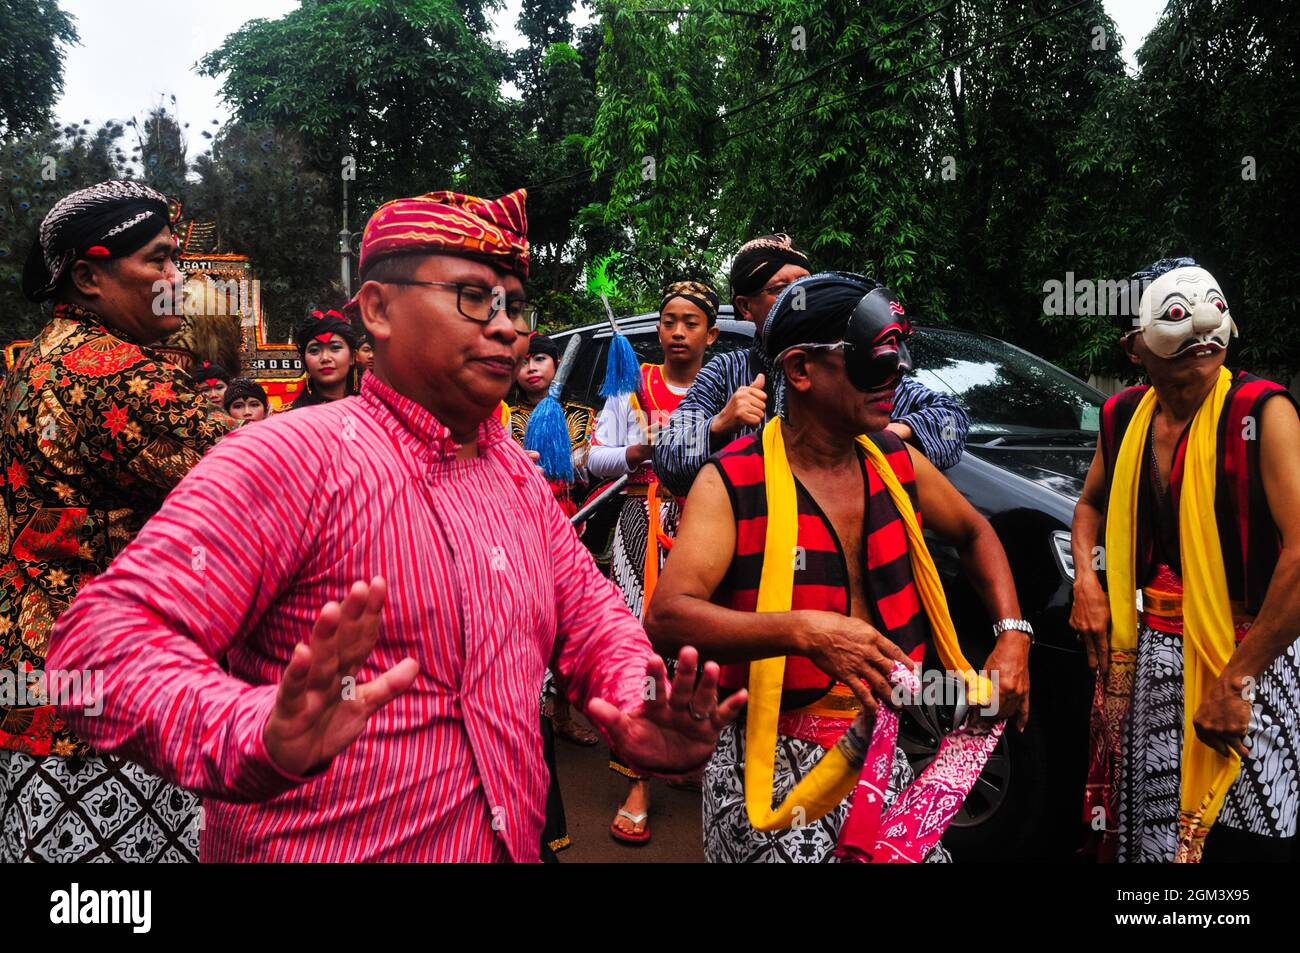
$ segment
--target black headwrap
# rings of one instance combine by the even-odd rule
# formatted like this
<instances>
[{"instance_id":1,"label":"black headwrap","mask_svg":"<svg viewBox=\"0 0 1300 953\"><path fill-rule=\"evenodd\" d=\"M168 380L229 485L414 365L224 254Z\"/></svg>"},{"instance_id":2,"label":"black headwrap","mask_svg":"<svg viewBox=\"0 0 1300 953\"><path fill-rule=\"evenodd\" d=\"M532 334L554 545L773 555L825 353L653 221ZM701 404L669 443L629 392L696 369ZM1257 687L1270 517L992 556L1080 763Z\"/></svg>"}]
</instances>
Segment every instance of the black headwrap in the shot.
<instances>
[{"instance_id":1,"label":"black headwrap","mask_svg":"<svg viewBox=\"0 0 1300 953\"><path fill-rule=\"evenodd\" d=\"M212 362L204 361L190 370L190 377L196 388L204 388L212 386L211 381L220 381L228 384L231 380L231 375L223 366Z\"/></svg>"},{"instance_id":2,"label":"black headwrap","mask_svg":"<svg viewBox=\"0 0 1300 953\"><path fill-rule=\"evenodd\" d=\"M317 310L312 312L311 317L301 324L294 333L294 342L300 354L304 354L310 342L316 339L326 344L333 334L339 334L354 352L358 346L358 335L353 327L340 312L332 309L324 312Z\"/></svg>"},{"instance_id":3,"label":"black headwrap","mask_svg":"<svg viewBox=\"0 0 1300 953\"><path fill-rule=\"evenodd\" d=\"M733 261L729 277L733 301L735 296L753 294L761 290L772 276L785 265L794 264L811 271L811 264L805 253L793 247L790 237L782 232L757 238L744 244L737 253Z\"/></svg>"},{"instance_id":4,"label":"black headwrap","mask_svg":"<svg viewBox=\"0 0 1300 953\"><path fill-rule=\"evenodd\" d=\"M900 376L911 371L912 361L906 343L913 330L901 304L890 290L864 275L844 272L829 272L801 278L791 284L777 299L763 329L763 343L768 359L775 363L781 353L797 345L836 345L843 341L845 372L850 383L861 391L873 391L897 382ZM784 410L784 374L777 377L777 407Z\"/></svg>"},{"instance_id":5,"label":"black headwrap","mask_svg":"<svg viewBox=\"0 0 1300 953\"><path fill-rule=\"evenodd\" d=\"M763 347L770 361L788 347L801 343L833 343L843 338L848 317L861 299L881 285L868 277L846 272L826 272L799 279L784 290L775 302L762 331Z\"/></svg>"},{"instance_id":6,"label":"black headwrap","mask_svg":"<svg viewBox=\"0 0 1300 953\"><path fill-rule=\"evenodd\" d=\"M1136 295L1131 297L1129 313L1115 314L1114 323L1121 335L1126 336L1136 329L1135 317L1138 313L1139 299L1151 283L1164 274L1177 268L1192 267L1199 267L1198 262L1192 257L1178 257L1161 259L1132 274L1130 278L1130 287L1136 282Z\"/></svg>"},{"instance_id":7,"label":"black headwrap","mask_svg":"<svg viewBox=\"0 0 1300 953\"><path fill-rule=\"evenodd\" d=\"M549 355L557 364L560 357L560 350L557 344L549 337L535 331L529 338L528 356L540 354Z\"/></svg>"},{"instance_id":8,"label":"black headwrap","mask_svg":"<svg viewBox=\"0 0 1300 953\"><path fill-rule=\"evenodd\" d=\"M258 400L269 410L269 403L264 388L254 380L244 377L238 377L231 379L223 398L223 408L228 411L235 400L252 398Z\"/></svg>"},{"instance_id":9,"label":"black headwrap","mask_svg":"<svg viewBox=\"0 0 1300 953\"><path fill-rule=\"evenodd\" d=\"M716 322L719 299L717 292L706 283L692 280L685 280L672 283L665 289L659 306L661 312L671 299L679 297L691 302L703 312L710 326Z\"/></svg>"},{"instance_id":10,"label":"black headwrap","mask_svg":"<svg viewBox=\"0 0 1300 953\"><path fill-rule=\"evenodd\" d=\"M142 183L126 180L110 180L72 193L56 203L43 220L24 267L22 291L33 302L44 301L53 295L73 262L84 258L108 260L131 255L142 247L170 222L167 197Z\"/></svg>"}]
</instances>

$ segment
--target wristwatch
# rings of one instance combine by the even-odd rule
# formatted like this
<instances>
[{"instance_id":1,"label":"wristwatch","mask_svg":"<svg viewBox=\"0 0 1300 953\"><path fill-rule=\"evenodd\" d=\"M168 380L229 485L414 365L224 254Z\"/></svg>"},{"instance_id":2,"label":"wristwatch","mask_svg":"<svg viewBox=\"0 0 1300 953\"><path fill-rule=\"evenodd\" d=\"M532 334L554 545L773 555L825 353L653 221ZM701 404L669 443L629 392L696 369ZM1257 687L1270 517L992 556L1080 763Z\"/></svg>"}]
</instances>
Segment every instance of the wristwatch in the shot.
<instances>
[{"instance_id":1,"label":"wristwatch","mask_svg":"<svg viewBox=\"0 0 1300 953\"><path fill-rule=\"evenodd\" d=\"M995 638L1000 636L1005 632L1009 630L1015 630L1025 633L1029 638L1031 646L1034 642L1034 635L1032 627L1030 623L1024 619L1004 618L994 623L993 630Z\"/></svg>"}]
</instances>

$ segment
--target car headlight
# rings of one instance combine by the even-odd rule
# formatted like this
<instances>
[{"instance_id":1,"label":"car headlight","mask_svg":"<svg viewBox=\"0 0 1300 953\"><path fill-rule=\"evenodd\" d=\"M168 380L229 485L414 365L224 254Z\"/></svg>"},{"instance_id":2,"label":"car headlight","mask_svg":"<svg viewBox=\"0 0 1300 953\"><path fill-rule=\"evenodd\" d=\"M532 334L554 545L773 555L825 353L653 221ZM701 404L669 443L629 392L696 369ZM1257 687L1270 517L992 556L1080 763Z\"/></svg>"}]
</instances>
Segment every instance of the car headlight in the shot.
<instances>
[{"instance_id":1,"label":"car headlight","mask_svg":"<svg viewBox=\"0 0 1300 953\"><path fill-rule=\"evenodd\" d=\"M1050 534L1051 544L1059 567L1063 575L1073 582L1075 578L1074 558L1072 552L1072 540L1070 532L1057 530Z\"/></svg>"}]
</instances>

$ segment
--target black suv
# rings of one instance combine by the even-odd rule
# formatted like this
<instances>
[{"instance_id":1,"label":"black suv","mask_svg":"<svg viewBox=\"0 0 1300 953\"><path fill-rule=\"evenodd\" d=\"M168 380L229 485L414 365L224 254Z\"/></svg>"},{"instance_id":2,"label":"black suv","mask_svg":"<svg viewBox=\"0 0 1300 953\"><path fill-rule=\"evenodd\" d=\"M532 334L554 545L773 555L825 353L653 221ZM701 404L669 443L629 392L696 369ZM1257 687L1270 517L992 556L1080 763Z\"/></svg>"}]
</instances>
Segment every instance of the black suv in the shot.
<instances>
[{"instance_id":1,"label":"black suv","mask_svg":"<svg viewBox=\"0 0 1300 953\"><path fill-rule=\"evenodd\" d=\"M943 840L957 859L1072 859L1087 832L1081 817L1087 762L1088 715L1094 683L1079 641L1068 625L1074 571L1070 548L1070 521L1095 445L1103 394L1053 365L997 338L944 328L917 327L910 343L918 379L930 388L955 396L971 418L964 456L945 475L994 526L1007 553L1016 581L1022 610L1035 628L1036 643L1031 651L1031 718L1023 734L1009 729ZM931 545L965 654L978 668L992 646L991 621L961 571L956 551L931 537ZM573 333L584 337L566 383L564 399L597 406L612 331L602 322L554 334L562 350ZM933 758L940 738L952 726L955 710L940 704L924 704L906 709L900 741L918 773ZM644 362L661 362L656 312L619 320L620 327ZM721 333L710 355L751 345L753 323L732 319L730 307L722 307L718 323ZM583 538L599 559L606 556L616 508L610 505L589 522Z\"/></svg>"}]
</instances>

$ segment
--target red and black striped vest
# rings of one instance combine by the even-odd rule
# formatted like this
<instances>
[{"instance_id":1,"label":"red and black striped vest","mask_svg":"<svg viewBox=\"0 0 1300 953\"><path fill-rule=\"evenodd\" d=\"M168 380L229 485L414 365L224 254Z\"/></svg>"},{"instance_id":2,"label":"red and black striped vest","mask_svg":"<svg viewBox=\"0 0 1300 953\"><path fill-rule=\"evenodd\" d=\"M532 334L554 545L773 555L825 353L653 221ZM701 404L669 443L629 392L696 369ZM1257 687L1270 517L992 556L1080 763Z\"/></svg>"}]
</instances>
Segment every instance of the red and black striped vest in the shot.
<instances>
[{"instance_id":1,"label":"red and black striped vest","mask_svg":"<svg viewBox=\"0 0 1300 953\"><path fill-rule=\"evenodd\" d=\"M1281 536L1268 508L1260 465L1260 421L1265 402L1279 395L1292 396L1280 385L1243 371L1235 375L1218 423L1215 510L1230 599L1243 601L1249 614L1259 612L1281 550ZM1124 390L1108 399L1101 414L1100 442L1106 473L1107 500L1116 458L1128 425L1150 385L1140 385ZM1148 584L1155 570L1151 480L1144 479L1139 489L1137 522L1136 575L1139 586ZM1174 515L1178 510L1189 426L1176 447L1169 485Z\"/></svg>"},{"instance_id":2,"label":"red and black striped vest","mask_svg":"<svg viewBox=\"0 0 1300 953\"><path fill-rule=\"evenodd\" d=\"M870 616L876 628L919 661L931 630L913 580L904 525L880 477L859 452L864 482L864 581L871 603ZM738 611L756 611L766 540L767 508L761 432L739 438L709 459L720 470L737 523L736 549L728 571L713 598L716 603ZM812 609L850 614L850 583L844 551L827 516L796 478L798 525L796 564L791 609ZM786 661L782 706L786 710L812 704L832 687L835 680L806 658L791 656ZM882 450L920 517L915 477L906 446L898 436L887 430L869 437ZM731 690L748 684L748 664L723 666L722 683Z\"/></svg>"}]
</instances>

